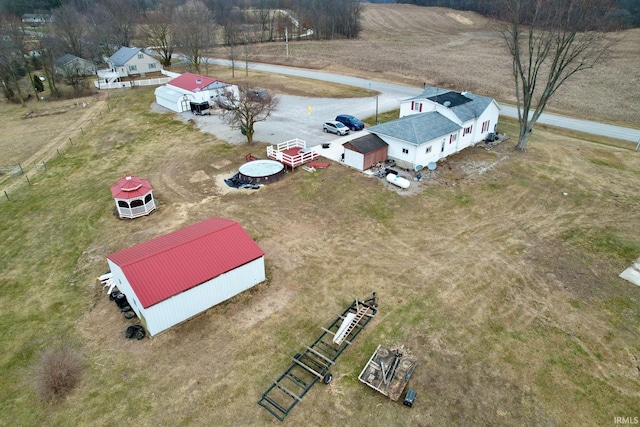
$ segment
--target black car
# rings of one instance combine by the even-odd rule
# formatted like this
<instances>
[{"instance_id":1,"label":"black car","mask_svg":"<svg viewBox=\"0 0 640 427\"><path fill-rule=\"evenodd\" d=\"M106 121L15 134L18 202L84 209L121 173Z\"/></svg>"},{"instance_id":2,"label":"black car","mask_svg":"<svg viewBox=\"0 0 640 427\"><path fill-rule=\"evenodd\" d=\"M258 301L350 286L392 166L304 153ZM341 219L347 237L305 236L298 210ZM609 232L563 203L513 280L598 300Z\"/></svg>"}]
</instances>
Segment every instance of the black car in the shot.
<instances>
[{"instance_id":1,"label":"black car","mask_svg":"<svg viewBox=\"0 0 640 427\"><path fill-rule=\"evenodd\" d=\"M364 127L364 123L353 116L349 115L338 115L335 119L335 121L341 122L351 130L356 131L362 130Z\"/></svg>"}]
</instances>

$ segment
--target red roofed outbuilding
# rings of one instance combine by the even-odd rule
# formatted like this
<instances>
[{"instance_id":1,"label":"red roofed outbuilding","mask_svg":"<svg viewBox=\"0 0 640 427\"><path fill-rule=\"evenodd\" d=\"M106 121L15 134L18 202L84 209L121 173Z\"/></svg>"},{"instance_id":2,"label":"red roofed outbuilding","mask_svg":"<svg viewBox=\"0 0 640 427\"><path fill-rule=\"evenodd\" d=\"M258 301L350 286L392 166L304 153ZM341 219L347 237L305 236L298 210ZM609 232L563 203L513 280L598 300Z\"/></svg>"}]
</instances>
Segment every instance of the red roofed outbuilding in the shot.
<instances>
[{"instance_id":1,"label":"red roofed outbuilding","mask_svg":"<svg viewBox=\"0 0 640 427\"><path fill-rule=\"evenodd\" d=\"M151 213L156 207L153 195L153 190L148 180L142 179L135 176L126 175L110 188L116 204L118 215L122 218L131 218L131 219Z\"/></svg>"},{"instance_id":2,"label":"red roofed outbuilding","mask_svg":"<svg viewBox=\"0 0 640 427\"><path fill-rule=\"evenodd\" d=\"M201 103L208 102L212 105L216 103L217 98L224 94L225 91L230 91L237 95L237 86L231 84L214 78L186 72L170 80L166 85L158 87L155 91L156 103L178 113L192 110L191 109L190 103Z\"/></svg>"},{"instance_id":3,"label":"red roofed outbuilding","mask_svg":"<svg viewBox=\"0 0 640 427\"><path fill-rule=\"evenodd\" d=\"M106 256L113 278L119 291L125 294L130 305L150 335L154 335L186 320L258 284L265 280L264 252L236 221L214 217Z\"/></svg>"}]
</instances>

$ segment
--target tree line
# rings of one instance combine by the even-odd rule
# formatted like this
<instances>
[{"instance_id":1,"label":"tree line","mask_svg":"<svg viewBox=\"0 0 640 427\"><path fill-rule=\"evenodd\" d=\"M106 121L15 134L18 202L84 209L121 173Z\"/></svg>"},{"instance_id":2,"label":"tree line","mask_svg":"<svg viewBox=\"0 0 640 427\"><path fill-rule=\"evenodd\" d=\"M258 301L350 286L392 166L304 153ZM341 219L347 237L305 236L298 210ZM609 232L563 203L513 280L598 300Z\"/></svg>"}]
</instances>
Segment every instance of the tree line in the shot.
<instances>
[{"instance_id":1,"label":"tree line","mask_svg":"<svg viewBox=\"0 0 640 427\"><path fill-rule=\"evenodd\" d=\"M199 72L202 58L207 48L226 45L232 62L241 51L246 59L249 54L248 46L253 43L293 39L320 39L357 38L360 31L361 2L354 0L64 0L0 0L0 88L6 98L24 100L18 81L27 75L33 81L32 71L38 70L45 75L51 93L55 96L59 94L57 86L60 76L56 75L55 60L67 54L92 61L97 66L121 47L136 45L151 46L159 55L164 66L169 66L176 52L181 53L194 71ZM52 16L52 21L40 27L20 22L24 13L45 14ZM65 82L78 91L83 81L79 73L65 73Z\"/></svg>"},{"instance_id":2,"label":"tree line","mask_svg":"<svg viewBox=\"0 0 640 427\"><path fill-rule=\"evenodd\" d=\"M502 1L492 0L395 0L396 3L412 4L422 6L441 7L462 10L473 11L486 16L497 16L501 9ZM618 22L624 28L640 27L640 1L636 0L614 0L612 3L613 7L607 11L608 17Z\"/></svg>"}]
</instances>

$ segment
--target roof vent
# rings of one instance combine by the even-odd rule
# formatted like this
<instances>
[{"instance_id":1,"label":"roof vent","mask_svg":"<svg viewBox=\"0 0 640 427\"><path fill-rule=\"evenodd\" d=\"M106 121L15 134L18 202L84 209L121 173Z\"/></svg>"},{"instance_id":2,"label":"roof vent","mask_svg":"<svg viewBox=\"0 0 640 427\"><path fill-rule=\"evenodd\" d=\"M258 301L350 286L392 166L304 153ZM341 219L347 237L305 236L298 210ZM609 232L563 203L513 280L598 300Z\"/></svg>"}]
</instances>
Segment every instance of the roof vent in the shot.
<instances>
[{"instance_id":1,"label":"roof vent","mask_svg":"<svg viewBox=\"0 0 640 427\"><path fill-rule=\"evenodd\" d=\"M450 101L446 101L442 104L446 107L448 107L452 104L451 103Z\"/></svg>"}]
</instances>

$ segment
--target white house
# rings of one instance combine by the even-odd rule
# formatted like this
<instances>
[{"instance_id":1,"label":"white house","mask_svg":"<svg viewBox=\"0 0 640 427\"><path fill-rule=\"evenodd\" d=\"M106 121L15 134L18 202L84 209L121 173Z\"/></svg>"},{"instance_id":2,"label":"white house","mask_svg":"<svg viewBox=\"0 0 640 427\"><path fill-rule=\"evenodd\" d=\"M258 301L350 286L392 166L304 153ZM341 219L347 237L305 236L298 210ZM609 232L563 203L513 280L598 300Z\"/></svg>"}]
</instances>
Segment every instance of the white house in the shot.
<instances>
[{"instance_id":1,"label":"white house","mask_svg":"<svg viewBox=\"0 0 640 427\"><path fill-rule=\"evenodd\" d=\"M109 80L115 77L121 78L131 76L144 76L148 73L159 72L162 68L160 61L146 53L142 48L122 47L107 60L110 70L100 70L99 77Z\"/></svg>"},{"instance_id":2,"label":"white house","mask_svg":"<svg viewBox=\"0 0 640 427\"><path fill-rule=\"evenodd\" d=\"M198 103L207 102L214 104L216 99L226 91L230 91L237 95L237 86L231 84L211 77L194 74L186 72L171 80L164 86L157 87L155 91L156 103L178 113L186 111L190 111L190 102Z\"/></svg>"},{"instance_id":3,"label":"white house","mask_svg":"<svg viewBox=\"0 0 640 427\"><path fill-rule=\"evenodd\" d=\"M126 297L129 304L149 334L154 335L188 319L266 280L263 251L236 221L214 217L176 231L108 255L107 259L116 286Z\"/></svg>"},{"instance_id":4,"label":"white house","mask_svg":"<svg viewBox=\"0 0 640 427\"><path fill-rule=\"evenodd\" d=\"M497 102L491 98L477 95L470 92L459 92L437 88L427 88L418 96L401 102L399 119L368 128L368 131L376 135L389 144L388 156L396 161L400 167L418 169L484 140L489 133L496 131L500 108Z\"/></svg>"}]
</instances>

